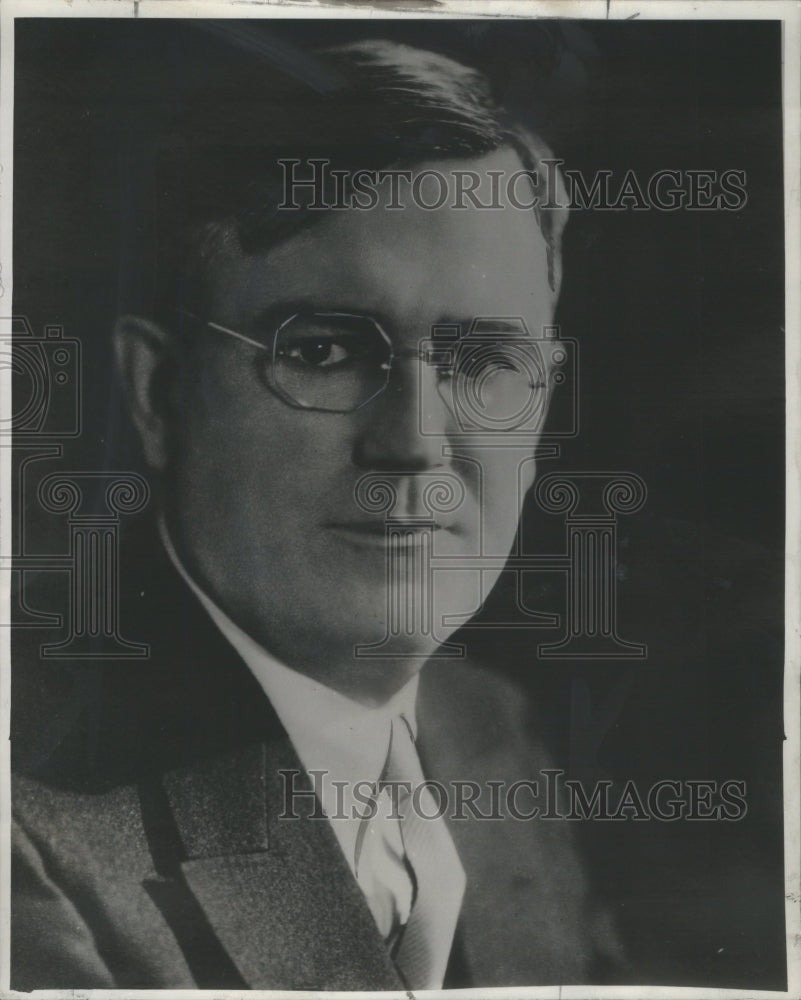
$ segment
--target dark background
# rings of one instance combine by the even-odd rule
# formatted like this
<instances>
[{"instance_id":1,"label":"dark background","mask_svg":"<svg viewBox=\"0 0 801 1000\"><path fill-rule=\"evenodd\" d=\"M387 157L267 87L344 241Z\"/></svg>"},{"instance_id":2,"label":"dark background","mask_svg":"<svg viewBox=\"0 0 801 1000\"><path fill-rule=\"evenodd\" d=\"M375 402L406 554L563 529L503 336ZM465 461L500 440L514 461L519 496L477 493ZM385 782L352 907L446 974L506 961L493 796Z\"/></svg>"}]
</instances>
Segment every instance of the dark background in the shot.
<instances>
[{"instance_id":1,"label":"dark background","mask_svg":"<svg viewBox=\"0 0 801 1000\"><path fill-rule=\"evenodd\" d=\"M22 19L16 22L14 213L14 313L27 315L35 331L52 322L82 342L84 354L83 431L51 469L131 469L139 466L111 372L108 333L126 297L133 180L141 121L166 115L182 94L186 81L219 47L242 44L242 32L283 60L297 48L365 36L387 37L439 50L486 70L501 100L544 134L565 165L589 176L605 168L619 181L630 168L644 181L658 169L744 169L748 201L739 212L574 211L565 233L563 290L558 316L563 334L579 341L581 432L545 470L631 470L647 482L649 500L641 513L621 521L620 620L623 637L649 644L643 663L537 664L535 646L551 636L520 631L477 633L475 644L525 681L553 730L554 746L582 777L604 774L647 783L660 778L738 778L749 783L749 814L743 823L631 824L590 831L606 891L618 897L622 925L645 953L651 983L781 989L784 980L781 794L784 489L784 282L780 25L766 22L303 21L225 22L195 26L175 22ZM63 548L63 527L24 496L28 550ZM528 505L524 526L526 548L557 552L564 544L561 525ZM602 718L599 736L584 755L575 751L585 725L577 706L588 698ZM531 579L528 597L536 607L559 606L559 589L551 580Z\"/></svg>"}]
</instances>

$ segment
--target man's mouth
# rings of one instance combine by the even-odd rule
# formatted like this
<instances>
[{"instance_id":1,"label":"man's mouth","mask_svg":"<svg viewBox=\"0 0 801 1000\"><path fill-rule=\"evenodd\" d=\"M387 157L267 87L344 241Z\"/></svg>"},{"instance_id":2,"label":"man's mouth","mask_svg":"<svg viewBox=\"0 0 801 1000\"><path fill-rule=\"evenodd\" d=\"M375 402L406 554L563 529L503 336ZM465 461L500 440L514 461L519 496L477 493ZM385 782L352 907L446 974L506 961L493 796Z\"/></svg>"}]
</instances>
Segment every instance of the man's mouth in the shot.
<instances>
[{"instance_id":1,"label":"man's mouth","mask_svg":"<svg viewBox=\"0 0 801 1000\"><path fill-rule=\"evenodd\" d=\"M326 523L322 526L354 544L387 550L391 547L401 549L420 548L436 533L455 533L455 528L435 522L409 518L407 523L400 519L388 523L381 520L368 520Z\"/></svg>"}]
</instances>

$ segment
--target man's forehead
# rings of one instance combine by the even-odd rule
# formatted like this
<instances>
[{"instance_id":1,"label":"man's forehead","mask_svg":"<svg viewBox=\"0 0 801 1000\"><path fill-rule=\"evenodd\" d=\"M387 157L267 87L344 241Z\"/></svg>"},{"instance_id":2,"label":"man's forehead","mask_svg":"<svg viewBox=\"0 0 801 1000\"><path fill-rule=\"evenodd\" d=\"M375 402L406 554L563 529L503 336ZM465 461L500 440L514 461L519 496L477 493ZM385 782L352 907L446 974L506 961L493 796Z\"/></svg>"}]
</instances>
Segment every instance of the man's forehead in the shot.
<instances>
[{"instance_id":1,"label":"man's forehead","mask_svg":"<svg viewBox=\"0 0 801 1000\"><path fill-rule=\"evenodd\" d=\"M452 184L470 185L474 198L455 208L452 201L431 210L416 202L408 184L403 207L392 207L405 190L383 191L379 203L368 211L355 208L326 211L319 221L262 253L248 254L231 247L222 252L211 275L213 300L230 321L247 319L282 298L296 300L320 297L320 305L372 308L377 311L413 313L417 307L429 317L435 303L442 315L485 314L505 315L526 311L548 311L554 303L548 280L548 250L532 208L520 207L524 186L528 203L533 190L516 153L504 148L477 159L432 161L411 169L412 174L435 171ZM518 186L509 198L510 182ZM457 179L469 171L469 180Z\"/></svg>"}]
</instances>

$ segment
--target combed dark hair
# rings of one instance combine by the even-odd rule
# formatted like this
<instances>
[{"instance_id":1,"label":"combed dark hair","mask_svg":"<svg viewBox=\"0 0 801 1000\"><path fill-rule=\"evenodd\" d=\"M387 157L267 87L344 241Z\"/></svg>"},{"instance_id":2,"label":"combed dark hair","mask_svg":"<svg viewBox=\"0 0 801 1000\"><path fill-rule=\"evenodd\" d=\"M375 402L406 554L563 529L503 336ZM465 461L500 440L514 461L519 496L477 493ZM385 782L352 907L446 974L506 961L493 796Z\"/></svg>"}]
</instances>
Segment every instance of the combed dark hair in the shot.
<instances>
[{"instance_id":1,"label":"combed dark hair","mask_svg":"<svg viewBox=\"0 0 801 1000\"><path fill-rule=\"evenodd\" d=\"M546 179L542 161L551 154L543 142L510 117L492 98L489 82L482 74L443 55L376 38L303 53L287 73L250 57L195 90L154 146L152 171L157 195L150 205L152 214L148 255L152 282L138 291L148 300L135 307L170 325L179 305L202 309L206 270L232 240L247 253L262 251L326 214L318 210L281 211L284 175L278 160L326 158L334 169L349 171L408 168L427 160L476 158L507 145L518 151L523 167ZM557 292L560 279L560 240L566 209L533 209L549 247L551 287Z\"/></svg>"}]
</instances>

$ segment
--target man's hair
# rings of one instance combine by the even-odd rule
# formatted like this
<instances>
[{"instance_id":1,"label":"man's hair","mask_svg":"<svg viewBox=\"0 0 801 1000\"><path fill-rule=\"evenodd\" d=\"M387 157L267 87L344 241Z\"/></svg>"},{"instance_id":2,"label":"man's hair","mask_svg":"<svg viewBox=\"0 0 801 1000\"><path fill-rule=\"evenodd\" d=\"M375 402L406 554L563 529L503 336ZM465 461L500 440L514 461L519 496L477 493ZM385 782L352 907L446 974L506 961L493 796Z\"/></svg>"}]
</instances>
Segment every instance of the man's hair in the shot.
<instances>
[{"instance_id":1,"label":"man's hair","mask_svg":"<svg viewBox=\"0 0 801 1000\"><path fill-rule=\"evenodd\" d=\"M495 102L486 76L442 54L375 38L307 52L230 53L208 72L205 82L185 98L166 129L162 127L150 153L148 186L157 192L137 212L141 257L145 258L130 308L172 326L181 307L202 312L207 271L225 248L235 246L248 254L263 251L326 215L322 210L279 208L285 198L283 160L299 160L298 177L310 159L325 159L332 169L348 172L410 168L425 161L477 158L504 147L515 149L525 170L533 172L542 203L558 175L542 165L551 155L546 144ZM566 208L532 208L549 250L549 278L555 295L561 279L560 244ZM552 188L549 202L565 202ZM334 203L334 191L327 191L326 204Z\"/></svg>"}]
</instances>

